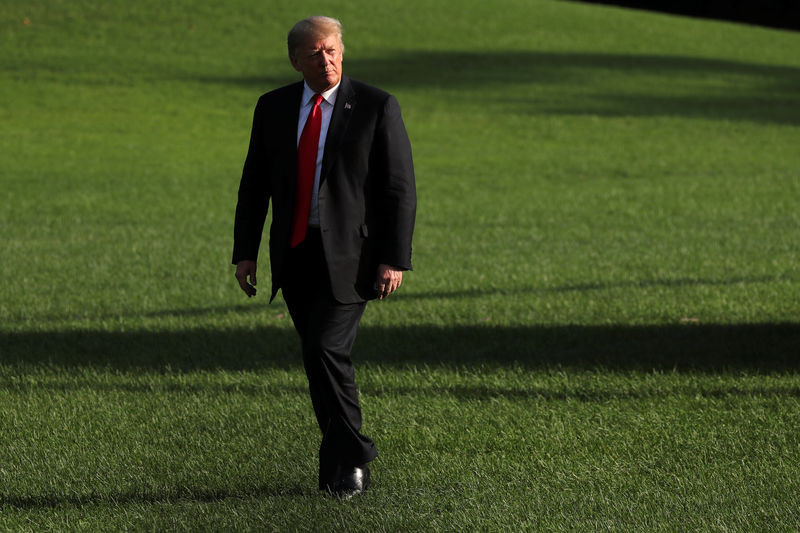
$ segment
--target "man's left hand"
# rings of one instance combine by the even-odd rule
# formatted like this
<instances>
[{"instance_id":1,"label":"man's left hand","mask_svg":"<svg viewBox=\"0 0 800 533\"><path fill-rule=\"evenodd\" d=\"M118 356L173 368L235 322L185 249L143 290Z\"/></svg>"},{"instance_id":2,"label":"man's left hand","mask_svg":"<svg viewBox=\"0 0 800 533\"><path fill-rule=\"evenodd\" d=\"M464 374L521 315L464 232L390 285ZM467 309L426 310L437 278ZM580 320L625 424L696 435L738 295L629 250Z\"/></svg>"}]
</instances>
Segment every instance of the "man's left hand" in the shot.
<instances>
[{"instance_id":1,"label":"man's left hand","mask_svg":"<svg viewBox=\"0 0 800 533\"><path fill-rule=\"evenodd\" d=\"M381 300L387 297L397 289L402 284L403 271L385 264L380 264L378 268L377 277L375 287L378 292L378 299Z\"/></svg>"}]
</instances>

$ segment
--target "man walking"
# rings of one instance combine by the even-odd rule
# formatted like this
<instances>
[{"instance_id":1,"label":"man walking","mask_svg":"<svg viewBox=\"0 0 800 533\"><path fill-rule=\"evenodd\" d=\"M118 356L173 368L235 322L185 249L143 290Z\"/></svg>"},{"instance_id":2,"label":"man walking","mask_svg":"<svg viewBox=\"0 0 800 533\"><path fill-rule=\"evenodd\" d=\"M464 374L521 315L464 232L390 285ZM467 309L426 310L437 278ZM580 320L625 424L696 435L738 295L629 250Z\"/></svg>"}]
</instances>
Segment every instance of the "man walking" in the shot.
<instances>
[{"instance_id":1,"label":"man walking","mask_svg":"<svg viewBox=\"0 0 800 533\"><path fill-rule=\"evenodd\" d=\"M239 285L248 296L255 295L257 255L270 200L272 207L269 247L272 282L271 301L280 289L300 338L313 408L322 434L319 456L319 488L345 498L362 493L371 484L368 463L378 455L373 441L361 433L362 419L350 353L367 300L386 298L401 285L404 270L411 270L411 245L416 209L416 192L410 144L396 99L387 93L342 75L343 45L341 24L337 19L315 16L298 22L288 34L289 60L304 80L263 94L256 105L249 148L240 185L235 219L233 260Z\"/></svg>"}]
</instances>

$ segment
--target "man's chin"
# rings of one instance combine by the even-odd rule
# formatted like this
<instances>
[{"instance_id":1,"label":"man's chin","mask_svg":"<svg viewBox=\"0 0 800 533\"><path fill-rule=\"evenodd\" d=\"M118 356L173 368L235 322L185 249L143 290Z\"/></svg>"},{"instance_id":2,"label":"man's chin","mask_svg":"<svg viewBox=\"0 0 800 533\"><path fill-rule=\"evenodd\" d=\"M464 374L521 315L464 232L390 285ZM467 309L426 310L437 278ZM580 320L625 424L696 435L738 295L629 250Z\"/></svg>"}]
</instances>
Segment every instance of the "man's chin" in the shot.
<instances>
[{"instance_id":1,"label":"man's chin","mask_svg":"<svg viewBox=\"0 0 800 533\"><path fill-rule=\"evenodd\" d=\"M313 85L306 80L310 88L316 92L321 93L326 91L332 88L340 81L340 77L334 74L329 76L323 76L315 80Z\"/></svg>"},{"instance_id":2,"label":"man's chin","mask_svg":"<svg viewBox=\"0 0 800 533\"><path fill-rule=\"evenodd\" d=\"M322 81L328 88L335 86L338 82L339 81L339 77L337 74L333 73L324 77Z\"/></svg>"}]
</instances>

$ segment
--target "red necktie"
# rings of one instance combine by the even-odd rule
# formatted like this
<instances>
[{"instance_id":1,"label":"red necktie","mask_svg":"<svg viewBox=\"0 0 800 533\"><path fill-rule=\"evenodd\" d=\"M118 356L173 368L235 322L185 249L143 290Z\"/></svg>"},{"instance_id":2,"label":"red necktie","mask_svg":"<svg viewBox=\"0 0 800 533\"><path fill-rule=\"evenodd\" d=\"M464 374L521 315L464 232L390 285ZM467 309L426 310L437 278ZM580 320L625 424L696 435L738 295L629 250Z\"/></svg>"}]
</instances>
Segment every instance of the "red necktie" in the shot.
<instances>
[{"instance_id":1,"label":"red necktie","mask_svg":"<svg viewBox=\"0 0 800 533\"><path fill-rule=\"evenodd\" d=\"M293 249L305 239L307 227L318 152L318 148L322 119L320 105L323 97L317 93L314 97L314 104L309 114L300 138L298 149L296 189L294 212L290 244Z\"/></svg>"}]
</instances>

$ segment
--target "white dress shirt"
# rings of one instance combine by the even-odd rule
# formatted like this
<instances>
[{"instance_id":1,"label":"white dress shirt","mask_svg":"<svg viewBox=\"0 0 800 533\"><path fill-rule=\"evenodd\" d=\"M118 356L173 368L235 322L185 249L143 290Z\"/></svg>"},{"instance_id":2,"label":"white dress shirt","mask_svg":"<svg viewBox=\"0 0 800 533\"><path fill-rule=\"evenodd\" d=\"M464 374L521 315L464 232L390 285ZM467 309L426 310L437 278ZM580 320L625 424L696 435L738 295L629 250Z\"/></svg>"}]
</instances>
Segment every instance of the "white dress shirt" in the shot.
<instances>
[{"instance_id":1,"label":"white dress shirt","mask_svg":"<svg viewBox=\"0 0 800 533\"><path fill-rule=\"evenodd\" d=\"M321 94L323 98L320 107L322 114L321 126L311 200L308 223L310 227L319 227L318 191L325 143L335 102L338 94L339 82L337 85ZM297 132L297 145L299 146L300 138L308 116L313 106L313 97L317 94L305 82L299 116Z\"/></svg>"}]
</instances>

